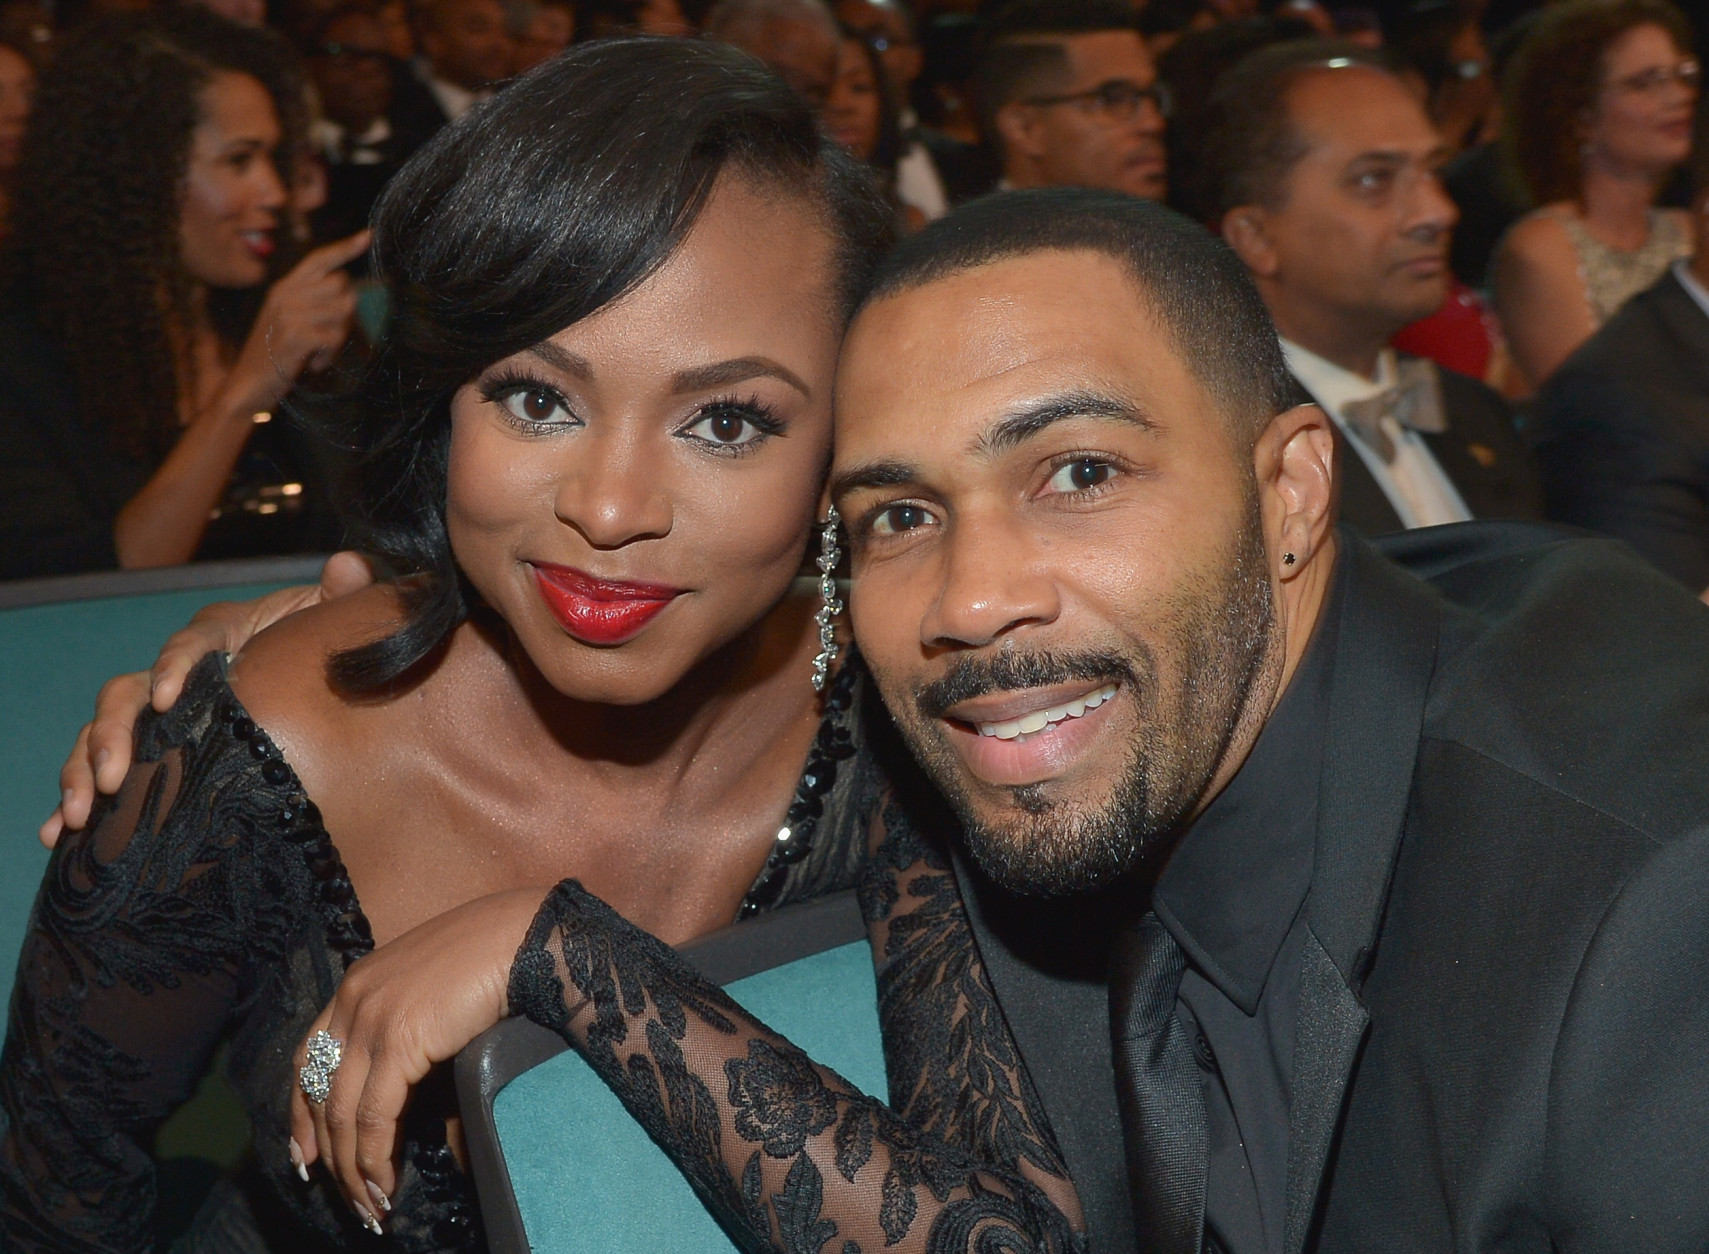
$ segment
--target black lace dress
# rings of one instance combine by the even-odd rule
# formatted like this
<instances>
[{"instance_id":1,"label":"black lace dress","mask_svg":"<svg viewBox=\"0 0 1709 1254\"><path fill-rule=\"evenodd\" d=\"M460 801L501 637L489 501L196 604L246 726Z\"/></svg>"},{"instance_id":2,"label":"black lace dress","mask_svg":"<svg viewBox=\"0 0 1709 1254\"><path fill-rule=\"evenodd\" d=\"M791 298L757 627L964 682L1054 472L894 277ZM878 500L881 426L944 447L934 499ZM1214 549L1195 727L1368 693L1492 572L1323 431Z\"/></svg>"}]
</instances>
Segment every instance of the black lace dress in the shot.
<instances>
[{"instance_id":1,"label":"black lace dress","mask_svg":"<svg viewBox=\"0 0 1709 1254\"><path fill-rule=\"evenodd\" d=\"M337 852L296 775L231 693L224 658L210 657L198 666L174 710L138 724L137 768L84 832L66 836L50 861L21 954L0 1072L0 1248L26 1250L137 1251L152 1250L157 1181L148 1149L161 1122L188 1098L223 1042L229 1076L248 1109L253 1131L252 1160L236 1179L222 1183L178 1248L190 1251L334 1250L375 1246L322 1171L303 1184L288 1161L289 1097L296 1082L293 1052L351 963L372 949L371 932ZM876 767L859 742L863 696L852 665L837 682L777 847L743 907L748 913L854 885L879 785ZM405 1251L475 1250L483 1245L470 1187L445 1142L446 1100L414 1102L406 1127L402 1169L384 1244Z\"/></svg>"},{"instance_id":2,"label":"black lace dress","mask_svg":"<svg viewBox=\"0 0 1709 1254\"><path fill-rule=\"evenodd\" d=\"M1085 1242L1052 1198L1074 1205L1062 1159L982 968L949 862L901 801L889 792L874 816L870 857L861 877L860 898L874 948L891 1106L874 1101L758 1022L665 946L568 879L548 896L512 968L509 992L512 1009L556 1031L584 1056L687 1177L704 1203L745 1250L799 1254L919 1251L935 1254L1020 1254L1024 1251L1083 1251Z\"/></svg>"}]
</instances>

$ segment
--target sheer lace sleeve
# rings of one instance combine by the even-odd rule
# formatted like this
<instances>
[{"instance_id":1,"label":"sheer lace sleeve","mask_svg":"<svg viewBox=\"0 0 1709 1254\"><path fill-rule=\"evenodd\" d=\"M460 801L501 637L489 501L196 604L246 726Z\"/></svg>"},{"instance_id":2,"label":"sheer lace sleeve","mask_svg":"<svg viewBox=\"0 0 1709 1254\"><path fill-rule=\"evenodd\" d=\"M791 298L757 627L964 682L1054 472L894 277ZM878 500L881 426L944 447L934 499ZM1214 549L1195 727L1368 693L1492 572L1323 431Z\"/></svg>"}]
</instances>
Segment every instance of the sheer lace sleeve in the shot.
<instances>
[{"instance_id":1,"label":"sheer lace sleeve","mask_svg":"<svg viewBox=\"0 0 1709 1254\"><path fill-rule=\"evenodd\" d=\"M869 1098L752 1018L665 945L627 922L571 879L550 894L512 968L511 1008L562 1034L610 1085L635 1117L671 1155L707 1206L746 1249L759 1251L1062 1251L1082 1248L1073 1222L1051 1192L1078 1208L974 958L966 926L932 913L949 909L954 879L931 869L880 833L875 842L892 861L876 865L862 896L882 906L878 918L887 1050L930 1021L931 1039L907 1042L890 1080L897 1111ZM916 983L924 1000L909 1000Z\"/></svg>"},{"instance_id":2,"label":"sheer lace sleeve","mask_svg":"<svg viewBox=\"0 0 1709 1254\"><path fill-rule=\"evenodd\" d=\"M155 1177L147 1146L165 1116L190 1096L244 992L245 959L258 942L289 927L292 893L271 890L266 876L235 856L245 843L241 798L227 799L248 767L206 734L207 712L188 709L144 725L139 734L139 759L120 792L82 833L67 833L49 863L22 950L0 1071L0 1227L8 1250L144 1251L154 1248Z\"/></svg>"}]
</instances>

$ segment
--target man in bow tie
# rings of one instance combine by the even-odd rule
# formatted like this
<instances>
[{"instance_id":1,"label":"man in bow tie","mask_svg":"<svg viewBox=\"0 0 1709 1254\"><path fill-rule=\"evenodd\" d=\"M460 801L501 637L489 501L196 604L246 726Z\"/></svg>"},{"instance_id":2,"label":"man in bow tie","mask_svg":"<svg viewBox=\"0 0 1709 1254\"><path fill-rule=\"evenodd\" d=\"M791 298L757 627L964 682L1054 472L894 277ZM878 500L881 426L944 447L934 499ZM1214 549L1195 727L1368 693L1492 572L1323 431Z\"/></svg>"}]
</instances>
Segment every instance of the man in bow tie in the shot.
<instances>
[{"instance_id":1,"label":"man in bow tie","mask_svg":"<svg viewBox=\"0 0 1709 1254\"><path fill-rule=\"evenodd\" d=\"M1397 330L1439 308L1447 293L1449 237L1458 215L1436 176L1447 151L1414 95L1370 54L1348 45L1313 40L1264 50L1235 67L1217 89L1206 159L1209 193L1220 215L1220 231L1250 270L1280 332L1290 370L1335 423L1341 517L1370 534L1478 518L1537 518L1542 507L1535 471L1502 399L1477 381L1397 353L1387 343Z\"/></svg>"}]
</instances>

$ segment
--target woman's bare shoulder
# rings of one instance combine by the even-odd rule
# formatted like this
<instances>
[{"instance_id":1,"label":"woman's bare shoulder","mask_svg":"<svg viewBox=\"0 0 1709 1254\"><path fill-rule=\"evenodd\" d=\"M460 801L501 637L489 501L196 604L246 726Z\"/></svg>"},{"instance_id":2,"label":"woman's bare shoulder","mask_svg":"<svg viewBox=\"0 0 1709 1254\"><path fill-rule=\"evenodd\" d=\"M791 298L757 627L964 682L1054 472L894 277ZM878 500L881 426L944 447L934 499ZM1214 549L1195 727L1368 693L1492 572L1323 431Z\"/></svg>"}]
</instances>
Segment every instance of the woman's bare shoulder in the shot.
<instances>
[{"instance_id":1,"label":"woman's bare shoulder","mask_svg":"<svg viewBox=\"0 0 1709 1254\"><path fill-rule=\"evenodd\" d=\"M1566 225L1575 212L1570 205L1563 203L1542 207L1522 217L1511 226L1501 241L1500 252L1517 261L1533 264L1556 264L1564 262L1575 264L1573 244Z\"/></svg>"},{"instance_id":2,"label":"woman's bare shoulder","mask_svg":"<svg viewBox=\"0 0 1709 1254\"><path fill-rule=\"evenodd\" d=\"M333 686L327 664L335 653L381 638L402 624L405 614L395 585L379 584L291 614L250 639L234 659L230 671L231 687L250 714L284 749L288 758L299 757L329 737L335 742L343 739L359 706L370 707L375 703L358 701Z\"/></svg>"}]
</instances>

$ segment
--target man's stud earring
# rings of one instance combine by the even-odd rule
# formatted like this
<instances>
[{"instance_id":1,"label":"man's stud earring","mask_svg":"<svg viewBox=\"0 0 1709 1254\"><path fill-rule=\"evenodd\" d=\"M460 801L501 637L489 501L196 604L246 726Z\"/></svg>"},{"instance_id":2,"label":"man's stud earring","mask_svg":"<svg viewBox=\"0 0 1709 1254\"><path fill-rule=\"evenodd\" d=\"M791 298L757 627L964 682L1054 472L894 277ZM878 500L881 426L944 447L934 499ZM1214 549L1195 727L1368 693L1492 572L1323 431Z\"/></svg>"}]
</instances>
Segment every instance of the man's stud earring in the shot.
<instances>
[{"instance_id":1,"label":"man's stud earring","mask_svg":"<svg viewBox=\"0 0 1709 1254\"><path fill-rule=\"evenodd\" d=\"M1282 561L1285 566L1291 566L1295 564L1296 560L1295 554L1291 552L1285 552L1282 557Z\"/></svg>"}]
</instances>

